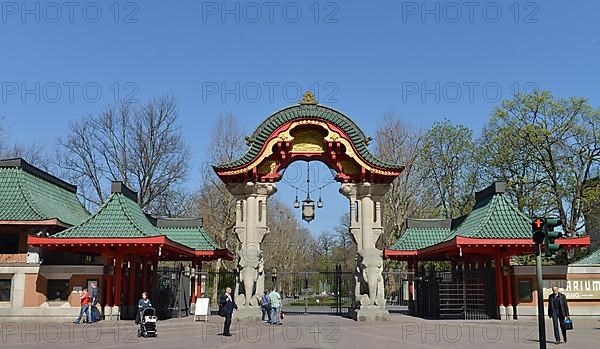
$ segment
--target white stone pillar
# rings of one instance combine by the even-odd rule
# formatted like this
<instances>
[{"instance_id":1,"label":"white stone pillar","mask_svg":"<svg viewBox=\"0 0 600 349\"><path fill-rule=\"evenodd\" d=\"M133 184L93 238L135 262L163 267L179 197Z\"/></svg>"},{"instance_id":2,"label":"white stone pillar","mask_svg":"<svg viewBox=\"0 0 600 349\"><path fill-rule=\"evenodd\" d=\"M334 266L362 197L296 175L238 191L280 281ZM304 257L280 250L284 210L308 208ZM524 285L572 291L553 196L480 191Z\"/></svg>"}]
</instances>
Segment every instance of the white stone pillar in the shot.
<instances>
[{"instance_id":1,"label":"white stone pillar","mask_svg":"<svg viewBox=\"0 0 600 349\"><path fill-rule=\"evenodd\" d=\"M241 247L237 252L237 259L239 276L234 293L235 299L239 309L234 315L235 319L241 321L261 321L261 312L257 296L264 293L264 263L262 253L261 244L269 230L267 226L266 211L268 197L276 192L276 186L271 183L256 183L250 182L245 183L228 184L227 188L237 200L236 207L236 224L234 231L241 243Z\"/></svg>"},{"instance_id":2,"label":"white stone pillar","mask_svg":"<svg viewBox=\"0 0 600 349\"><path fill-rule=\"evenodd\" d=\"M389 188L389 184L373 184L367 182L358 184L346 183L341 185L340 192L350 200L350 232L357 246L357 265L355 271L355 293L354 316L358 321L381 320L389 320L389 313L385 308L385 295L383 277L383 251L376 248L376 244L383 231L381 216L381 201Z\"/></svg>"},{"instance_id":3,"label":"white stone pillar","mask_svg":"<svg viewBox=\"0 0 600 349\"><path fill-rule=\"evenodd\" d=\"M25 282L26 277L24 271L19 270L13 275L12 280L11 305L12 308L21 309L24 307L25 293Z\"/></svg>"}]
</instances>

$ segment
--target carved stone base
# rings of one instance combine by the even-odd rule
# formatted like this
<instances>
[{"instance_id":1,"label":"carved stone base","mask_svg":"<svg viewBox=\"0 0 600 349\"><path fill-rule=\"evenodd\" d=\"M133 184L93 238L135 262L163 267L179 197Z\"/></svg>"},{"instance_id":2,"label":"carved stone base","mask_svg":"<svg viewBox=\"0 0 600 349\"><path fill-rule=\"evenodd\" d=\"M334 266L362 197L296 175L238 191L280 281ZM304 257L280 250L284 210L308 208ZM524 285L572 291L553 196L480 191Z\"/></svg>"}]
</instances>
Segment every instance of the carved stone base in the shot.
<instances>
[{"instance_id":1,"label":"carved stone base","mask_svg":"<svg viewBox=\"0 0 600 349\"><path fill-rule=\"evenodd\" d=\"M262 313L260 307L239 307L239 309L233 313L233 320L239 322L257 322L261 321Z\"/></svg>"},{"instance_id":2,"label":"carved stone base","mask_svg":"<svg viewBox=\"0 0 600 349\"><path fill-rule=\"evenodd\" d=\"M360 308L354 309L354 319L358 321L385 321L389 320L390 316L389 312L383 307L373 306L361 306Z\"/></svg>"}]
</instances>

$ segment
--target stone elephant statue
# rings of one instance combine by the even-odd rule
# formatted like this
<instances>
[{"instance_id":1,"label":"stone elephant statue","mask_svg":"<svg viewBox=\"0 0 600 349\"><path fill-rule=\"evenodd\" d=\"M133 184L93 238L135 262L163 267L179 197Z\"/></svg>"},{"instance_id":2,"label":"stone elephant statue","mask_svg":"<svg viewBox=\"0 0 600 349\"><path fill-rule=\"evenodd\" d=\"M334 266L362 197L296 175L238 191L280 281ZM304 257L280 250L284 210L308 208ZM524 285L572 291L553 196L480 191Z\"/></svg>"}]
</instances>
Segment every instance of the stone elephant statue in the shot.
<instances>
[{"instance_id":1,"label":"stone elephant statue","mask_svg":"<svg viewBox=\"0 0 600 349\"><path fill-rule=\"evenodd\" d=\"M242 290L243 294L236 294L236 303L240 306L258 306L258 300L256 296L256 292L259 292L260 285L258 283L261 279L263 272L262 251L256 248L247 248L242 250L238 261L239 281L238 290Z\"/></svg>"},{"instance_id":2,"label":"stone elephant statue","mask_svg":"<svg viewBox=\"0 0 600 349\"><path fill-rule=\"evenodd\" d=\"M382 273L383 269L383 254L381 250L374 248L369 249L365 249L358 252L357 266L355 274L356 287L355 294L356 298L360 305L365 306L385 306L384 289L384 282ZM361 289L366 289L368 293L364 294Z\"/></svg>"}]
</instances>

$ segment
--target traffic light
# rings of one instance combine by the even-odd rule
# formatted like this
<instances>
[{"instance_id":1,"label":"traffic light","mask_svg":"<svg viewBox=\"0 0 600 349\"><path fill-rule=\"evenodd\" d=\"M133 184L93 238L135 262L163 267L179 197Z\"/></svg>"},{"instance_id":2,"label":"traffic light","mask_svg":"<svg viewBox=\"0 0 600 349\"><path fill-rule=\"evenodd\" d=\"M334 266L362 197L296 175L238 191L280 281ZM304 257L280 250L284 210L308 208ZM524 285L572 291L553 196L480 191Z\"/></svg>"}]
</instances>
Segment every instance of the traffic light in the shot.
<instances>
[{"instance_id":1,"label":"traffic light","mask_svg":"<svg viewBox=\"0 0 600 349\"><path fill-rule=\"evenodd\" d=\"M544 243L545 247L545 256L547 257L551 256L559 250L561 249L561 245L555 243L555 239L562 237L562 232L554 231L554 228L562 224L560 218L545 218L545 225L544 229L545 235Z\"/></svg>"},{"instance_id":2,"label":"traffic light","mask_svg":"<svg viewBox=\"0 0 600 349\"><path fill-rule=\"evenodd\" d=\"M532 225L533 239L534 243L538 244L542 244L545 238L545 234L544 229L546 223L544 218L537 217L532 220Z\"/></svg>"}]
</instances>

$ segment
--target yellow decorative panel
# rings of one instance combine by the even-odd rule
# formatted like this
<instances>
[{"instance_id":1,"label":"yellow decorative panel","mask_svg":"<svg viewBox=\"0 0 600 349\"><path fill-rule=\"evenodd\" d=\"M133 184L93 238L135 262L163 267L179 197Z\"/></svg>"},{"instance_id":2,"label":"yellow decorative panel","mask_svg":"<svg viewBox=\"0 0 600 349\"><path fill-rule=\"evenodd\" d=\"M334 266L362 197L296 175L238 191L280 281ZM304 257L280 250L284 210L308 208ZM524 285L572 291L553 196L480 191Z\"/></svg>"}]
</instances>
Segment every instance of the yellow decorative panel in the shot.
<instances>
[{"instance_id":1,"label":"yellow decorative panel","mask_svg":"<svg viewBox=\"0 0 600 349\"><path fill-rule=\"evenodd\" d=\"M291 151L293 153L322 153L325 151L324 146L324 142L325 134L320 129L310 128L302 128L292 133L294 138Z\"/></svg>"}]
</instances>

